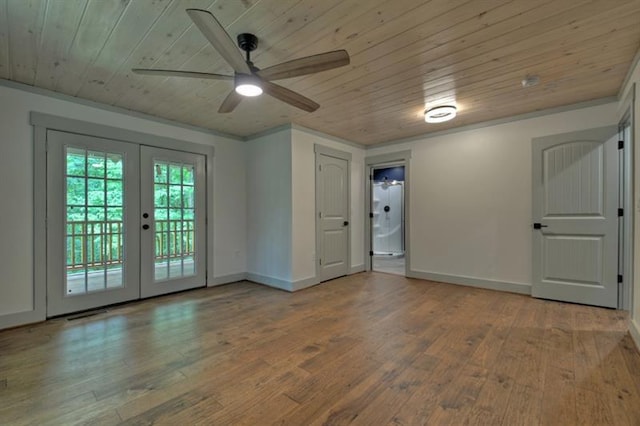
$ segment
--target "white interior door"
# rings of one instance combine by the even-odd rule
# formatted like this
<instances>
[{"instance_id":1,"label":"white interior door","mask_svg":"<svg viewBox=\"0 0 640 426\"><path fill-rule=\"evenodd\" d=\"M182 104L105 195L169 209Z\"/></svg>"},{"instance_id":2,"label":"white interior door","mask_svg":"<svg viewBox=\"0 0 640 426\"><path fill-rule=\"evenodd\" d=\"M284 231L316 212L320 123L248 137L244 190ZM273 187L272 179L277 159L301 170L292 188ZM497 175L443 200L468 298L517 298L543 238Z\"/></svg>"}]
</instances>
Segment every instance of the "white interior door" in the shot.
<instances>
[{"instance_id":1,"label":"white interior door","mask_svg":"<svg viewBox=\"0 0 640 426\"><path fill-rule=\"evenodd\" d=\"M347 160L326 155L320 153L317 157L317 169L316 178L318 219L319 261L319 275L320 281L324 281L349 274L349 169Z\"/></svg>"},{"instance_id":2,"label":"white interior door","mask_svg":"<svg viewBox=\"0 0 640 426\"><path fill-rule=\"evenodd\" d=\"M534 226L533 247L533 296L543 298L616 308L618 299L617 267L618 263L618 227L617 206L618 162L616 128L597 129L565 135L533 139L533 212Z\"/></svg>"},{"instance_id":3,"label":"white interior door","mask_svg":"<svg viewBox=\"0 0 640 426\"><path fill-rule=\"evenodd\" d=\"M139 180L138 176L139 154L137 145L68 133L53 131L47 131L47 316L54 316L135 299L139 297Z\"/></svg>"},{"instance_id":4,"label":"white interior door","mask_svg":"<svg viewBox=\"0 0 640 426\"><path fill-rule=\"evenodd\" d=\"M141 160L141 260L142 264L141 277L141 296L146 297L206 286L206 198L205 157L201 155L150 147L142 146L140 154Z\"/></svg>"}]
</instances>

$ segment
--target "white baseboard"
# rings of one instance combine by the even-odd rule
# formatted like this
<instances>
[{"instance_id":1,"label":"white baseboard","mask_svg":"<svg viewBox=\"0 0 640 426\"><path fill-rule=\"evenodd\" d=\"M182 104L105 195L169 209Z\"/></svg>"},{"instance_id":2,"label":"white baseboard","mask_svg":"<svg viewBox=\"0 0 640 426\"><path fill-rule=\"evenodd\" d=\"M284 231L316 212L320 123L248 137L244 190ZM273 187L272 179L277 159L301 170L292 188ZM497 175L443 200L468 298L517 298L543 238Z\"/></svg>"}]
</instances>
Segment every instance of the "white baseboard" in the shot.
<instances>
[{"instance_id":1,"label":"white baseboard","mask_svg":"<svg viewBox=\"0 0 640 426\"><path fill-rule=\"evenodd\" d=\"M293 289L293 282L277 278L254 273L250 272L246 274L246 279L253 282L260 284L266 285L274 288L291 292Z\"/></svg>"},{"instance_id":2,"label":"white baseboard","mask_svg":"<svg viewBox=\"0 0 640 426\"><path fill-rule=\"evenodd\" d=\"M320 283L316 277L310 277L305 279L299 280L293 282L291 287L292 291L296 291L311 287L316 285Z\"/></svg>"},{"instance_id":3,"label":"white baseboard","mask_svg":"<svg viewBox=\"0 0 640 426\"><path fill-rule=\"evenodd\" d=\"M247 273L239 273L226 275L213 278L213 282L207 287L211 287L231 283L246 280L247 278Z\"/></svg>"},{"instance_id":4,"label":"white baseboard","mask_svg":"<svg viewBox=\"0 0 640 426\"><path fill-rule=\"evenodd\" d=\"M531 285L529 284L506 282L476 278L472 277L443 274L422 271L410 270L408 276L408 277L461 285L508 292L530 295L531 293Z\"/></svg>"},{"instance_id":5,"label":"white baseboard","mask_svg":"<svg viewBox=\"0 0 640 426\"><path fill-rule=\"evenodd\" d=\"M640 351L640 324L636 321L638 320L630 320L629 325L629 331L632 338L638 350Z\"/></svg>"},{"instance_id":6,"label":"white baseboard","mask_svg":"<svg viewBox=\"0 0 640 426\"><path fill-rule=\"evenodd\" d=\"M44 321L46 320L46 315L39 312L35 311L29 311L9 314L0 316L0 330Z\"/></svg>"},{"instance_id":7,"label":"white baseboard","mask_svg":"<svg viewBox=\"0 0 640 426\"><path fill-rule=\"evenodd\" d=\"M358 273L366 271L365 270L365 266L364 264L360 264L360 265L351 266L349 274L354 274Z\"/></svg>"}]
</instances>

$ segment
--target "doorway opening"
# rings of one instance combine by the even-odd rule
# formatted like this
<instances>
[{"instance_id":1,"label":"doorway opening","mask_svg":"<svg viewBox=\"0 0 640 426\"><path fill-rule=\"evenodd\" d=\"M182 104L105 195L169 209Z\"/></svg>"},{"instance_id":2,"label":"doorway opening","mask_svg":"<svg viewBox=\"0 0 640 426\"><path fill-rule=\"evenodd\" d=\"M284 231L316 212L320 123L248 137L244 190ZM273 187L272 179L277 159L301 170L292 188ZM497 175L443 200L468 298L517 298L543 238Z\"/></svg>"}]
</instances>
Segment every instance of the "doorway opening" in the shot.
<instances>
[{"instance_id":1,"label":"doorway opening","mask_svg":"<svg viewBox=\"0 0 640 426\"><path fill-rule=\"evenodd\" d=\"M372 168L371 191L371 249L372 253L371 260L371 269L375 271L401 275L405 276L405 165L386 165Z\"/></svg>"}]
</instances>

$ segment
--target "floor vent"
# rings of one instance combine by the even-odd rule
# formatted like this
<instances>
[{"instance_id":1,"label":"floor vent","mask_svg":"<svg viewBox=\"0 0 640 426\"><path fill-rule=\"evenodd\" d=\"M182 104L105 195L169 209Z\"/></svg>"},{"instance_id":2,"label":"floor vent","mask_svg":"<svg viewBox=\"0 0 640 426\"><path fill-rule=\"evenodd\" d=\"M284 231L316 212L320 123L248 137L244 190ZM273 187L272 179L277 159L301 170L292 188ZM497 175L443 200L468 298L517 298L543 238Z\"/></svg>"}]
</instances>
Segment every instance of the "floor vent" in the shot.
<instances>
[{"instance_id":1,"label":"floor vent","mask_svg":"<svg viewBox=\"0 0 640 426\"><path fill-rule=\"evenodd\" d=\"M96 315L108 312L107 310L103 309L100 310L88 311L73 315L66 317L67 321L71 321Z\"/></svg>"}]
</instances>

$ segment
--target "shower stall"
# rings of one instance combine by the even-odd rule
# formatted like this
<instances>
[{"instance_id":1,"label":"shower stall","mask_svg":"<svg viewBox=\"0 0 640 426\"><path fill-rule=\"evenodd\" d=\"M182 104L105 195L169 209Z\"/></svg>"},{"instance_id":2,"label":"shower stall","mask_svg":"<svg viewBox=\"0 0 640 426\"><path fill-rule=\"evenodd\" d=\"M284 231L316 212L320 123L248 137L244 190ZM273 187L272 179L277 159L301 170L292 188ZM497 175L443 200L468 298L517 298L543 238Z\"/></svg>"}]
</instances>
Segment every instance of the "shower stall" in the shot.
<instances>
[{"instance_id":1,"label":"shower stall","mask_svg":"<svg viewBox=\"0 0 640 426\"><path fill-rule=\"evenodd\" d=\"M374 170L374 178L372 188L372 210L373 214L372 229L373 256L384 256L403 257L405 252L404 241L404 167L393 167Z\"/></svg>"}]
</instances>

